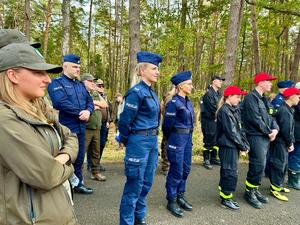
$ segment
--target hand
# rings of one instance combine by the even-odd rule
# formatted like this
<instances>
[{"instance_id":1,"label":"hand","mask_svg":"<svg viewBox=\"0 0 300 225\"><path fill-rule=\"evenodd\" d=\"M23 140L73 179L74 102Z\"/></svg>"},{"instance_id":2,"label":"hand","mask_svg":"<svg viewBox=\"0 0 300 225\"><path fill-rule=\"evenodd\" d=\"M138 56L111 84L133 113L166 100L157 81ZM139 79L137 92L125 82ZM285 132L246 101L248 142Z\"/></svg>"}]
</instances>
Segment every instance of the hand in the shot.
<instances>
[{"instance_id":1,"label":"hand","mask_svg":"<svg viewBox=\"0 0 300 225\"><path fill-rule=\"evenodd\" d=\"M288 152L290 152L294 151L294 145L293 144L289 147L288 148Z\"/></svg>"},{"instance_id":2,"label":"hand","mask_svg":"<svg viewBox=\"0 0 300 225\"><path fill-rule=\"evenodd\" d=\"M100 107L96 105L94 105L94 110L100 110Z\"/></svg>"},{"instance_id":3,"label":"hand","mask_svg":"<svg viewBox=\"0 0 300 225\"><path fill-rule=\"evenodd\" d=\"M110 124L108 121L106 124L106 128L109 128Z\"/></svg>"},{"instance_id":4,"label":"hand","mask_svg":"<svg viewBox=\"0 0 300 225\"><path fill-rule=\"evenodd\" d=\"M83 121L88 121L90 116L90 112L87 110L82 110L79 114L79 119Z\"/></svg>"},{"instance_id":5,"label":"hand","mask_svg":"<svg viewBox=\"0 0 300 225\"><path fill-rule=\"evenodd\" d=\"M67 154L64 153L62 154L57 155L54 159L61 163L61 164L65 164L70 160L70 156Z\"/></svg>"},{"instance_id":6,"label":"hand","mask_svg":"<svg viewBox=\"0 0 300 225\"><path fill-rule=\"evenodd\" d=\"M271 133L267 136L269 136L269 139L271 142L274 141L278 133L278 130L274 129L272 129Z\"/></svg>"}]
</instances>

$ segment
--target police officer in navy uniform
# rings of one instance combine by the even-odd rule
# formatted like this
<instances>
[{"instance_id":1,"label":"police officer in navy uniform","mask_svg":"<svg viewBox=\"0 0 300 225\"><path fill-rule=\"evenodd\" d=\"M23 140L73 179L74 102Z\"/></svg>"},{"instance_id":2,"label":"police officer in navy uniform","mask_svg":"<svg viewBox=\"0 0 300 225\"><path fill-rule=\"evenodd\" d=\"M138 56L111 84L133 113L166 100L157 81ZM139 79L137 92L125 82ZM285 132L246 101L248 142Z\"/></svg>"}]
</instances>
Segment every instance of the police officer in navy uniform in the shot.
<instances>
[{"instance_id":1,"label":"police officer in navy uniform","mask_svg":"<svg viewBox=\"0 0 300 225\"><path fill-rule=\"evenodd\" d=\"M176 86L177 94L167 104L165 110L163 123L162 127L164 136L168 139L167 150L167 156L170 163L170 166L166 181L167 200L168 200L167 208L175 217L183 217L183 211L179 208L181 208L187 211L192 211L192 206L184 196L186 188L186 181L190 172L192 153L192 137L194 122L194 111L192 103L187 97L191 92L193 87L191 77L192 73L189 71L184 71L174 75L171 79L172 84Z\"/></svg>"},{"instance_id":2,"label":"police officer in navy uniform","mask_svg":"<svg viewBox=\"0 0 300 225\"><path fill-rule=\"evenodd\" d=\"M268 203L268 198L264 196L258 191L258 187L260 186L263 173L265 168L267 152L270 146L270 142L274 141L278 132L279 128L274 118L268 113L268 99L264 95L264 93L270 91L272 86L271 81L276 79L276 78L266 73L262 72L255 75L254 78L255 89L248 94L243 101L242 112L241 114L243 123L250 146L249 157L249 168L246 180L246 189L244 197L249 204L254 207L260 209L263 203Z\"/></svg>"},{"instance_id":3,"label":"police officer in navy uniform","mask_svg":"<svg viewBox=\"0 0 300 225\"><path fill-rule=\"evenodd\" d=\"M82 166L84 159L85 140L86 130L86 124L89 119L90 115L94 111L94 106L92 98L82 82L78 80L80 72L80 57L74 54L64 55L63 73L60 77L54 78L48 87L48 92L53 104L53 107L59 111L59 122L68 127L72 132L77 134L79 145L79 149L77 158L74 164L75 174L79 180L79 184L74 189L75 192L85 194L90 194L94 191L83 184Z\"/></svg>"},{"instance_id":4,"label":"police officer in navy uniform","mask_svg":"<svg viewBox=\"0 0 300 225\"><path fill-rule=\"evenodd\" d=\"M277 84L278 90L279 88L279 92L276 96L271 102L272 106L273 104L274 109L278 109L283 103L284 102L284 98L283 93L286 89L294 86L294 82L291 80L286 80L282 81L279 81Z\"/></svg>"},{"instance_id":5,"label":"police officer in navy uniform","mask_svg":"<svg viewBox=\"0 0 300 225\"><path fill-rule=\"evenodd\" d=\"M220 107L217 111L217 141L219 148L219 154L221 163L220 176L220 181L219 183L221 203L224 207L235 210L239 209L239 206L237 202L233 200L233 193L235 192L237 183L238 175L237 170L240 151L246 152L249 151L250 147L248 142L244 131L241 125L241 119L240 110L238 105L241 100L241 96L248 93L241 91L239 87L235 86L229 86L224 90L224 94L220 101Z\"/></svg>"},{"instance_id":6,"label":"police officer in navy uniform","mask_svg":"<svg viewBox=\"0 0 300 225\"><path fill-rule=\"evenodd\" d=\"M222 86L222 84L225 79L219 76L213 76L212 83L209 87L207 91L200 101L201 118L201 127L203 135L204 148L203 153L203 161L204 159L203 166L207 169L213 169L211 164L220 165L220 161L217 157L218 153L218 148L216 145L216 120L215 116L217 108L217 105L221 97L219 91Z\"/></svg>"},{"instance_id":7,"label":"police officer in navy uniform","mask_svg":"<svg viewBox=\"0 0 300 225\"><path fill-rule=\"evenodd\" d=\"M280 129L278 134L274 142L272 142L270 150L270 177L269 175L271 185L270 190L273 196L278 199L284 201L288 201L287 197L280 193L288 193L291 191L283 186L284 177L286 172L286 168L288 160L288 152L294 151L294 144L295 140L294 135L294 129L295 125L294 118L294 111L293 106L296 106L299 102L300 91L296 87L292 87L286 89L282 94L284 98L284 102L282 104L279 108L276 114L276 119Z\"/></svg>"},{"instance_id":8,"label":"police officer in navy uniform","mask_svg":"<svg viewBox=\"0 0 300 225\"><path fill-rule=\"evenodd\" d=\"M125 97L125 102L124 109L120 116L118 126L120 134L120 142L126 146L125 159L125 174L127 179L125 184L120 206L120 225L145 225L146 209L146 197L151 188L158 160L158 138L157 140L160 112L160 104L157 95L150 86L157 81L159 74L158 66L162 60L162 56L148 52L141 51L137 53L137 75L141 77L141 81L126 92Z\"/></svg>"}]
</instances>

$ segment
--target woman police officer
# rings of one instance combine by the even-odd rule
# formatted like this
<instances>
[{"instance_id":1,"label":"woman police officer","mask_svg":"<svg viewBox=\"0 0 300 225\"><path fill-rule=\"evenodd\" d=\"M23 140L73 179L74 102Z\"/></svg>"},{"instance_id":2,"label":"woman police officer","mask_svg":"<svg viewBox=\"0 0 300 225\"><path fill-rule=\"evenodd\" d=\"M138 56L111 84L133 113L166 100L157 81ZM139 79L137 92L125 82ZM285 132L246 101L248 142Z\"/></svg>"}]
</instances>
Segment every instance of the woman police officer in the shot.
<instances>
[{"instance_id":1,"label":"woman police officer","mask_svg":"<svg viewBox=\"0 0 300 225\"><path fill-rule=\"evenodd\" d=\"M160 112L160 104L156 93L151 89L151 85L157 81L159 74L158 66L162 59L160 55L148 52L137 52L137 75L141 76L141 81L126 92L124 109L120 116L118 126L120 134L120 142L126 146L125 160L125 173L127 180L125 184L120 206L120 225L145 224L146 210L146 197L151 188L157 164L158 156L158 142L157 138Z\"/></svg>"},{"instance_id":2,"label":"woman police officer","mask_svg":"<svg viewBox=\"0 0 300 225\"><path fill-rule=\"evenodd\" d=\"M41 106L41 99L44 95L47 86L51 81L47 73L56 73L62 71L61 67L45 63L39 52L27 44L10 44L0 49L0 111L1 117L0 126L0 141L1 145L0 154L0 190L1 206L7 209L0 212L0 224L38 224L42 225L61 224L78 224L69 198L62 184L72 175L74 170L71 164L77 154L76 148L77 144L76 136L70 134L69 130L54 121L50 122L47 114Z\"/></svg>"},{"instance_id":3,"label":"woman police officer","mask_svg":"<svg viewBox=\"0 0 300 225\"><path fill-rule=\"evenodd\" d=\"M192 103L187 97L187 95L191 94L192 88L191 71L185 71L174 75L171 79L172 84L176 86L177 90L177 94L168 102L166 106L162 128L165 136L168 140L167 149L167 154L170 166L166 181L167 199L168 201L167 208L175 217L183 217L183 212L179 207L179 206L187 211L192 211L192 205L188 202L184 196L185 191L186 181L190 171L192 152L192 136L194 120L194 111Z\"/></svg>"}]
</instances>

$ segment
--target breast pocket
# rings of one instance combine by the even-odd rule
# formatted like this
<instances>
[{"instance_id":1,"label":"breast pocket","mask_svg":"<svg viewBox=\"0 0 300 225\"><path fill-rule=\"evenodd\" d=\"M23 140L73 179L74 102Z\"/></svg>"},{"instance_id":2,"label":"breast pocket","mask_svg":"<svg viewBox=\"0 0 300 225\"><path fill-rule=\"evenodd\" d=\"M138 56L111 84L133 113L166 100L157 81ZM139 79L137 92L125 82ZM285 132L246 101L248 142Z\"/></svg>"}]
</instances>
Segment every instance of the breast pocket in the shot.
<instances>
[{"instance_id":1,"label":"breast pocket","mask_svg":"<svg viewBox=\"0 0 300 225\"><path fill-rule=\"evenodd\" d=\"M154 100L151 96L146 96L148 97L145 97L143 104L143 105L145 112L148 112L149 114L149 115L153 116L153 114L157 114L158 112L157 106Z\"/></svg>"}]
</instances>

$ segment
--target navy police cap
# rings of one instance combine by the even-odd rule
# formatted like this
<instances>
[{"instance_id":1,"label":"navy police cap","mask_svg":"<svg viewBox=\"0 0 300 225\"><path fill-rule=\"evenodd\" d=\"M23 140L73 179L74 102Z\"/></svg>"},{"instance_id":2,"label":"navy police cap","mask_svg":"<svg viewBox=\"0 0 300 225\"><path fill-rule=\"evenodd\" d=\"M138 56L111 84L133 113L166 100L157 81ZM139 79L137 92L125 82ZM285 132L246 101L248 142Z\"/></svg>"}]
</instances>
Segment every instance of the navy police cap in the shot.
<instances>
[{"instance_id":1,"label":"navy police cap","mask_svg":"<svg viewBox=\"0 0 300 225\"><path fill-rule=\"evenodd\" d=\"M77 64L80 64L80 57L74 54L67 54L69 55L65 55L63 58L63 62L69 62Z\"/></svg>"},{"instance_id":2,"label":"navy police cap","mask_svg":"<svg viewBox=\"0 0 300 225\"><path fill-rule=\"evenodd\" d=\"M140 63L144 62L153 64L157 66L159 66L160 62L162 62L162 56L158 54L153 53L144 51L139 51L137 54L137 62Z\"/></svg>"},{"instance_id":3,"label":"navy police cap","mask_svg":"<svg viewBox=\"0 0 300 225\"><path fill-rule=\"evenodd\" d=\"M174 75L171 79L171 82L176 86L182 82L187 81L185 80L190 80L192 75L191 71L185 71L178 73Z\"/></svg>"},{"instance_id":4,"label":"navy police cap","mask_svg":"<svg viewBox=\"0 0 300 225\"><path fill-rule=\"evenodd\" d=\"M291 80L286 80L278 82L277 86L279 87L277 88L286 88L293 87L294 86L294 82Z\"/></svg>"}]
</instances>

